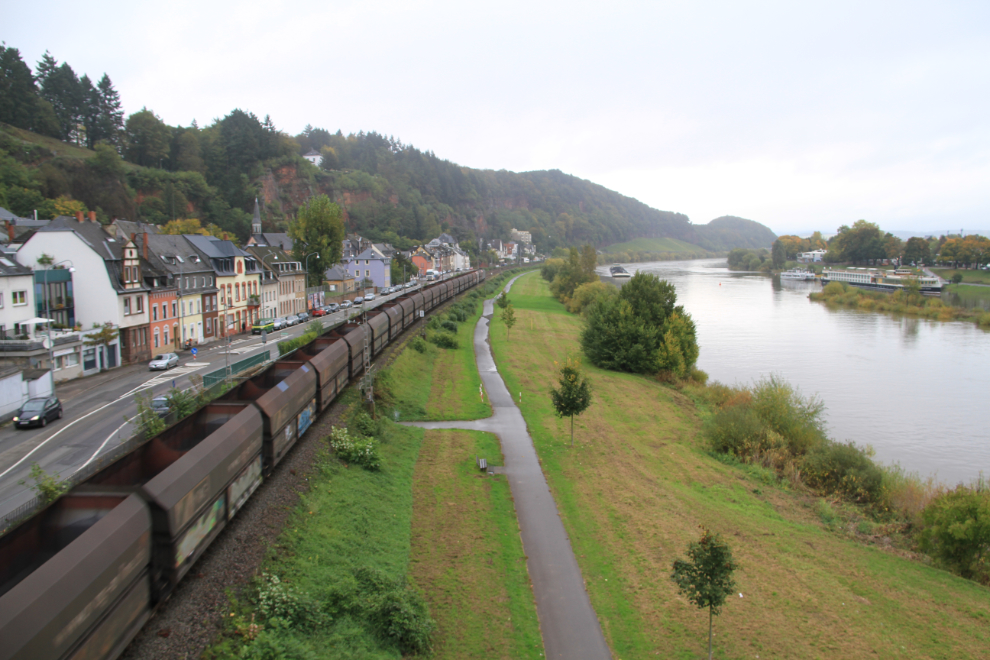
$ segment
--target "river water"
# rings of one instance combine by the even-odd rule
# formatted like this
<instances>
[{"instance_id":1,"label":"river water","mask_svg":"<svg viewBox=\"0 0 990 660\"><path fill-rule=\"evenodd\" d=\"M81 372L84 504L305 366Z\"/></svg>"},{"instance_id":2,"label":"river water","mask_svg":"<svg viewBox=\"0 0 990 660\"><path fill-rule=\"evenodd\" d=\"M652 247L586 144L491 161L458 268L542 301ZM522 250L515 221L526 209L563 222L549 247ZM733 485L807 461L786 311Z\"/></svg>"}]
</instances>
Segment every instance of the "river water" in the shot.
<instances>
[{"instance_id":1,"label":"river water","mask_svg":"<svg viewBox=\"0 0 990 660\"><path fill-rule=\"evenodd\" d=\"M696 322L700 353L698 364L712 379L728 384L747 384L773 372L799 388L803 395L818 395L826 405L825 417L831 438L874 447L877 459L952 484L977 478L981 471L990 476L990 334L972 323L942 322L848 309L832 309L808 299L808 293L820 289L819 283L789 282L760 275L729 272L723 259L625 264L627 270L653 273L675 284L678 299ZM603 280L621 284L624 280L611 280L606 267L598 268Z\"/></svg>"}]
</instances>

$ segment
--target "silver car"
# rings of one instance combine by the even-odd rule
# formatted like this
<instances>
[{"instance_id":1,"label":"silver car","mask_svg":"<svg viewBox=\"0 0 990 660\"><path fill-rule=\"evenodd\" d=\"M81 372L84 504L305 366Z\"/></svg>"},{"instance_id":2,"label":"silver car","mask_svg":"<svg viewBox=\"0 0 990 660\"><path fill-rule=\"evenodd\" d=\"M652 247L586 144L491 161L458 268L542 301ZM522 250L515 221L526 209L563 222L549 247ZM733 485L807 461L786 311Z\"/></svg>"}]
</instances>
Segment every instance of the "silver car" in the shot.
<instances>
[{"instance_id":1,"label":"silver car","mask_svg":"<svg viewBox=\"0 0 990 660\"><path fill-rule=\"evenodd\" d=\"M373 301L376 297L374 293L369 293L364 296L364 301L369 302Z\"/></svg>"},{"instance_id":2,"label":"silver car","mask_svg":"<svg viewBox=\"0 0 990 660\"><path fill-rule=\"evenodd\" d=\"M174 353L165 353L158 356L149 363L149 370L166 370L178 366L179 362L179 357Z\"/></svg>"}]
</instances>

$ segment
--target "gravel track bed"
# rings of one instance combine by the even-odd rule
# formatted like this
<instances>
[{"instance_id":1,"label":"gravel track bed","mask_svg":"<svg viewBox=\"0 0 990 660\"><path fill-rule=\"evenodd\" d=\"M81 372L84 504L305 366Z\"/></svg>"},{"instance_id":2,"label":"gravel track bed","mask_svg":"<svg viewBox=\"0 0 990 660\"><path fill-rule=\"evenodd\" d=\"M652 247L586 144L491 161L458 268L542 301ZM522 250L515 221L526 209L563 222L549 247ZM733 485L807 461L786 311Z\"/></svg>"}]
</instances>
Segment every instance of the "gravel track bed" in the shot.
<instances>
[{"instance_id":1,"label":"gravel track bed","mask_svg":"<svg viewBox=\"0 0 990 660\"><path fill-rule=\"evenodd\" d=\"M269 548L273 545L298 501L299 495L309 489L307 476L320 446L319 439L328 436L333 425L339 426L348 408L337 400L306 432L270 476L263 483L197 562L171 595L120 656L122 660L185 660L199 657L223 630L223 620L229 615L228 590L239 593L258 572ZM404 333L397 343L388 347L375 363L378 368L386 366L404 347L407 341L419 334L423 321L419 321Z\"/></svg>"}]
</instances>

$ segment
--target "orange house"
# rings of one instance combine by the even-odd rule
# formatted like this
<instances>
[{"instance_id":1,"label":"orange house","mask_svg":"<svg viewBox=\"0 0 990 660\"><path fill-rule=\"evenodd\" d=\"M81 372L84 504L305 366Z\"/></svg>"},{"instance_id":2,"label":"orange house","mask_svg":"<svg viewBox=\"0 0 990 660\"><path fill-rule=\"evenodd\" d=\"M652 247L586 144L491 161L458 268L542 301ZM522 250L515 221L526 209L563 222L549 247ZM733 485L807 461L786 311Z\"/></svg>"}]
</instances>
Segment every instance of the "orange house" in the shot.
<instances>
[{"instance_id":1,"label":"orange house","mask_svg":"<svg viewBox=\"0 0 990 660\"><path fill-rule=\"evenodd\" d=\"M176 344L178 340L179 322L177 310L177 288L168 288L166 289L153 289L149 294L151 353L153 358L163 353L173 352L177 350Z\"/></svg>"}]
</instances>

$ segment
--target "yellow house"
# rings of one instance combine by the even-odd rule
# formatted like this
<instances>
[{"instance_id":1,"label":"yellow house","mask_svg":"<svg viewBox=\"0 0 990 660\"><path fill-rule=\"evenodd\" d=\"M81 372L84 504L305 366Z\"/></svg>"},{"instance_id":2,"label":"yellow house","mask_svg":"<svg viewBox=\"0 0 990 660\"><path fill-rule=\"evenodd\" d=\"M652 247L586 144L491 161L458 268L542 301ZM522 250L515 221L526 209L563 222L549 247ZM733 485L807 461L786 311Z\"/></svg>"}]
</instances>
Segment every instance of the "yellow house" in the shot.
<instances>
[{"instance_id":1,"label":"yellow house","mask_svg":"<svg viewBox=\"0 0 990 660\"><path fill-rule=\"evenodd\" d=\"M187 240L208 258L215 274L217 287L221 337L250 331L251 325L259 318L261 273L260 265L254 256L240 249L230 241L221 240L211 236L185 235Z\"/></svg>"}]
</instances>

